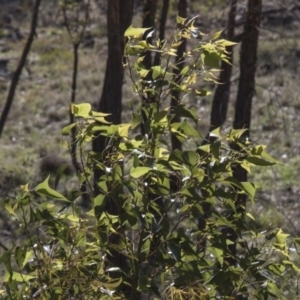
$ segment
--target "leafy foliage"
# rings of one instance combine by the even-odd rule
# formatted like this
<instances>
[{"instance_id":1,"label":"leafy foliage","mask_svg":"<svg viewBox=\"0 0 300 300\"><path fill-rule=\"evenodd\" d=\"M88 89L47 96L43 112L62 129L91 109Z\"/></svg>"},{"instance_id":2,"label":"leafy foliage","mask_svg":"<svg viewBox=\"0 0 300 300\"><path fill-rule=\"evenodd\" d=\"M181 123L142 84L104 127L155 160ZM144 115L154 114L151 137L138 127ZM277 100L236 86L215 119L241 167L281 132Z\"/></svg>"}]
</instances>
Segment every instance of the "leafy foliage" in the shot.
<instances>
[{"instance_id":1,"label":"leafy foliage","mask_svg":"<svg viewBox=\"0 0 300 300\"><path fill-rule=\"evenodd\" d=\"M88 212L83 211L76 201L80 196L80 188L69 191L69 195L63 195L50 186L48 178L33 189L26 185L21 187L16 198L7 200L5 208L21 227L27 239L23 245L15 245L0 258L6 269L2 294L5 299L88 299L93 296L97 299L134 299L144 295L151 299L266 299L270 296L285 300L285 292L293 289L296 283L284 280L287 274L299 274L299 269L294 262L294 253L297 249L300 240L290 238L278 228L270 232L255 232L255 216L240 210L237 196L244 193L254 203L257 186L250 182L238 182L233 176L233 170L239 165L249 172L256 166L260 168L278 163L265 152L265 146L255 145L241 138L244 130L232 130L228 133L222 133L217 129L210 133L216 138L213 143L199 147L200 136L195 126L199 120L195 109L186 107L183 98L192 91L199 96L206 95L207 91L195 91L195 83L199 80L216 82L214 74L219 65L219 61L227 59L226 47L230 42L220 39L220 33L216 33L211 40L202 41L203 34L194 27L194 19L183 19L178 17L179 28L172 42L158 41L153 46L146 41L150 29L130 27L126 32L125 65L133 84L133 94L142 102L133 110L131 123L125 124L111 124L106 121L107 114L92 111L90 104L72 105L71 110L78 122L64 128L62 132L66 136L75 126L77 131L77 142L80 149L85 149L98 134L107 138L106 149L101 153L90 152L80 158L85 165L79 180L89 182L92 207ZM195 49L185 54L186 66L181 73L181 79L175 83L172 71L177 66L171 63L182 38L194 38L199 42ZM228 259L234 255L230 250L232 239L222 231L225 226L231 228L237 235L238 252L235 257L237 265L228 264ZM150 51L160 56L160 65L146 69L143 64L144 51ZM181 102L174 108L163 105L173 88L181 92ZM172 133L183 143L188 142L189 147L182 151L170 149L168 141ZM113 258L116 253L125 257L126 264L117 264ZM137 134L136 128L142 123L145 129L145 135ZM100 171L100 175L94 183L92 175L95 170ZM111 205L117 208L118 214L109 213ZM233 144L238 144L240 151L234 150ZM173 122L174 117L179 118L179 122ZM199 228L199 219L204 225Z\"/></svg>"}]
</instances>

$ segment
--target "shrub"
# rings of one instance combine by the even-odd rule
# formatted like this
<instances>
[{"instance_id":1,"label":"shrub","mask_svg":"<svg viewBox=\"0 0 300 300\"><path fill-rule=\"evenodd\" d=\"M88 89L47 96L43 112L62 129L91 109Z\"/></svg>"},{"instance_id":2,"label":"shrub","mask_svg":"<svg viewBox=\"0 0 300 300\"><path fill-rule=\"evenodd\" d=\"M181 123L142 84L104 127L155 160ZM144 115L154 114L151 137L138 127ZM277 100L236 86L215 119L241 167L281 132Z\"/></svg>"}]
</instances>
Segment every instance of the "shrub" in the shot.
<instances>
[{"instance_id":1,"label":"shrub","mask_svg":"<svg viewBox=\"0 0 300 300\"><path fill-rule=\"evenodd\" d=\"M5 208L22 228L25 236L24 244L15 246L4 253L1 259L6 269L2 293L5 299L227 299L266 299L270 296L280 299L295 293L296 285L291 277L300 270L293 262L291 252L297 250L298 239L288 240L294 247L287 246L287 235L277 228L270 232L255 232L255 218L236 201L240 194L247 195L251 203L255 201L256 185L250 182L239 182L233 176L233 169L240 165L249 172L253 166L264 167L277 162L267 154L263 145L255 145L241 138L245 130L233 130L222 134L218 128L210 133L216 138L213 143L199 147L200 135L195 127L199 120L195 109L184 105L184 97L192 92L199 96L209 94L207 90L196 90L194 86L197 80L215 81L214 71L221 59L226 60L226 46L233 43L219 38L221 33L216 33L211 40L203 42L201 38L202 34L193 25L194 20L178 18L179 27L172 42L159 41L154 45L147 43L147 29L129 27L125 34L127 40L124 64L133 83L133 95L141 100L133 111L131 123L122 124L110 124L105 113L92 111L90 104L72 105L72 111L78 122L64 128L62 132L66 135L76 126L78 144L84 169L79 182L89 185L92 209L86 213L75 203L80 194L80 186L64 196L55 190L60 176L55 179L54 188L49 186L48 178L32 190L27 184L21 187L16 198L7 200ZM183 38L189 39L195 37L199 44L185 55L186 64L175 84L172 71L175 67L171 60ZM82 151L98 136L106 137L106 149L101 153L87 152ZM143 54L148 50L161 56L161 64L146 70L143 65ZM180 91L181 99L176 107L167 107L165 101L173 89ZM184 150L171 150L168 141L172 133L184 144ZM224 228L230 228L238 238L234 239L224 232ZM140 124L144 125L145 135L137 133ZM231 249L233 242L238 249L235 255ZM92 175L96 170L98 175L93 179ZM236 264L230 263L230 258L235 260Z\"/></svg>"}]
</instances>

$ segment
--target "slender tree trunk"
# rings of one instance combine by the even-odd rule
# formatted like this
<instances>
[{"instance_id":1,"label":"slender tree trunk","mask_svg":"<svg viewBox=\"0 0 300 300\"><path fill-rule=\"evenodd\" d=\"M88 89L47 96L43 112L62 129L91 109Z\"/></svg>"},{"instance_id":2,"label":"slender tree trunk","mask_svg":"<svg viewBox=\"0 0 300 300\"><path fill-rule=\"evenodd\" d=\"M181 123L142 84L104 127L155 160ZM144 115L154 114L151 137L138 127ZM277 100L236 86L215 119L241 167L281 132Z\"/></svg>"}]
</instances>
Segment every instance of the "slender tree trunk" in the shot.
<instances>
[{"instance_id":1,"label":"slender tree trunk","mask_svg":"<svg viewBox=\"0 0 300 300\"><path fill-rule=\"evenodd\" d=\"M151 27L155 27L155 17L157 9L158 4L158 0L146 0L144 5L143 14L143 18L142 27L145 28ZM143 62L146 69L150 69L152 66L152 59L151 52L149 51L147 51L144 59ZM151 39L148 39L149 42L151 42Z\"/></svg>"},{"instance_id":2,"label":"slender tree trunk","mask_svg":"<svg viewBox=\"0 0 300 300\"><path fill-rule=\"evenodd\" d=\"M175 83L179 83L180 82L182 77L180 74L184 66L184 59L183 55L186 49L186 39L183 39L182 44L178 47L177 51L177 55L175 60L175 64L178 68L174 68L173 73L174 73L174 77L173 79ZM187 11L188 5L187 0L179 0L178 5L178 15L183 18L187 18ZM172 90L171 95L171 106L172 108L176 108L176 107L180 101L180 91L174 90ZM177 149L181 150L182 146L180 141L177 139L175 135L171 135L171 139L172 147L173 150ZM175 123L180 121L180 118L176 117L174 117L172 121Z\"/></svg>"},{"instance_id":3,"label":"slender tree trunk","mask_svg":"<svg viewBox=\"0 0 300 300\"><path fill-rule=\"evenodd\" d=\"M157 8L158 2L158 0L144 0L142 28L148 28L155 27L155 16ZM152 56L151 51L146 51L144 55L143 64L146 69L150 70L153 65L152 62ZM143 98L142 101L142 105L147 105L147 104L155 101L155 97L152 95L149 94ZM146 119L146 115L142 111L143 123L140 124L141 134L144 136L146 133L145 127ZM149 72L146 77L145 80L149 80L149 82L152 78L152 74L153 73ZM150 44L153 38L149 38L147 40Z\"/></svg>"},{"instance_id":4,"label":"slender tree trunk","mask_svg":"<svg viewBox=\"0 0 300 300\"><path fill-rule=\"evenodd\" d=\"M221 69L219 77L219 81L221 84L217 85L212 103L212 106L210 120L210 131L215 129L223 125L226 119L228 105L230 94L231 81L232 65L229 64L222 61L221 65ZM234 41L235 18L236 12L236 8L237 0L231 0L226 32L226 39L230 41ZM207 204L204 216L198 219L198 228L200 231L205 229L206 225L206 218L211 208L209 204ZM201 234L199 237L199 251L204 251L206 247L206 240ZM214 141L214 138L210 136L209 131L206 137L202 142L202 146L203 145L210 143ZM230 53L228 59L231 64L233 63L233 58L232 47L227 47L227 51ZM205 197L205 191L202 191L203 196Z\"/></svg>"},{"instance_id":5,"label":"slender tree trunk","mask_svg":"<svg viewBox=\"0 0 300 300\"><path fill-rule=\"evenodd\" d=\"M259 34L259 29L261 18L262 4L262 0L248 0L248 9L246 21L244 27L244 32L242 38L242 42L240 56L240 74L237 98L235 106L235 116L233 125L234 129L248 129L241 138L249 138L250 134L251 116L252 101L255 90L255 78L257 58L257 53ZM236 166L233 173L234 177L241 182L247 181L247 171L240 166ZM236 204L237 210L244 214L247 198L247 196L243 194L239 194ZM223 233L227 235L228 239L234 242L238 240L238 234L231 228L224 228ZM231 253L231 257L227 260L229 264L234 265L236 262L235 258L236 254L236 243L229 246L229 249ZM240 151L241 149L237 145L233 145L233 149Z\"/></svg>"},{"instance_id":6,"label":"slender tree trunk","mask_svg":"<svg viewBox=\"0 0 300 300\"><path fill-rule=\"evenodd\" d=\"M160 41L164 40L166 23L169 6L169 0L163 0L163 4L161 12L159 27L159 37ZM155 67L157 65L160 65L160 59L161 57L159 53L158 52L155 56L154 63Z\"/></svg>"},{"instance_id":7,"label":"slender tree trunk","mask_svg":"<svg viewBox=\"0 0 300 300\"><path fill-rule=\"evenodd\" d=\"M21 56L19 63L15 72L14 73L7 98L6 103L1 115L0 124L0 138L3 131L5 123L9 113L14 97L14 96L19 80L28 55L29 54L32 43L36 34L36 29L38 21L38 16L41 0L36 0L33 9L33 14L32 16L30 32L26 43Z\"/></svg>"},{"instance_id":8,"label":"slender tree trunk","mask_svg":"<svg viewBox=\"0 0 300 300\"><path fill-rule=\"evenodd\" d=\"M210 120L210 131L215 129L223 125L226 119L229 99L230 97L231 77L232 71L232 65L231 65L223 61L221 63L221 69L219 77L219 81L221 84L217 85L212 103L211 115ZM235 19L237 0L231 0L229 13L228 18L226 34L226 39L230 41L234 40ZM232 46L225 49L229 52L228 59L231 64L233 63L233 59ZM208 132L206 139L205 139L202 144L205 144L213 141Z\"/></svg>"}]
</instances>

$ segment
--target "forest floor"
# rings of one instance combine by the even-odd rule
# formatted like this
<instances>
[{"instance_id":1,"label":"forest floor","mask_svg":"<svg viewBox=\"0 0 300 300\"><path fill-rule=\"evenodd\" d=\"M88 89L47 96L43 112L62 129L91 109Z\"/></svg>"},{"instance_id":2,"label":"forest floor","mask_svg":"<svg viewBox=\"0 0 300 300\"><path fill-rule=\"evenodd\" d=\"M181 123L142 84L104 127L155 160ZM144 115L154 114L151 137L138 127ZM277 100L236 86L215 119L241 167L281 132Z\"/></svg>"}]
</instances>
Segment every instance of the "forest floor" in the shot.
<instances>
[{"instance_id":1,"label":"forest floor","mask_svg":"<svg viewBox=\"0 0 300 300\"><path fill-rule=\"evenodd\" d=\"M283 163L254 171L250 179L262 186L257 196L257 204L249 209L263 228L282 227L291 234L300 234L299 184L300 164L300 62L300 19L298 10L287 10L271 14L265 14L262 22L259 46L255 97L253 101L251 137L254 143L267 145L268 152ZM12 108L0 141L0 201L14 194L16 188L20 185L29 182L34 186L42 177L41 171L50 171L49 166L41 163L45 155L52 156L52 164L70 160L66 144L67 140L61 136L61 129L68 124L68 113L70 102L73 53L71 43L54 1L45 1L41 9L41 15L36 37L19 83ZM77 96L76 102L89 102L96 106L100 97L105 71L107 48L105 11L92 0L91 23L88 27L80 53ZM10 24L0 14L0 110L4 105L12 74L17 64L29 31L30 18L26 10L15 10L9 7ZM217 31L225 27L228 8L220 1L210 1L216 5L210 7L198 4L196 0L189 11L192 16L199 14L199 30L209 33ZM211 106L211 96L197 100L190 97L190 104L197 107L201 123L198 128L204 137L209 127L209 118ZM230 104L227 121L224 127L224 132L232 126L239 71L239 45L235 51ZM129 106L131 91L125 83L123 93L123 121L130 120L131 112ZM0 217L0 235L10 237L12 223L1 212ZM173 7L167 25L168 32L175 28L175 7ZM65 186L76 185L76 177L66 178ZM264 11L269 10L268 3L271 2L271 8L281 9L275 5L276 1L265 1ZM137 10L133 23L140 27L141 17ZM237 19L242 20L244 7L240 6ZM241 25L236 32L243 30Z\"/></svg>"}]
</instances>

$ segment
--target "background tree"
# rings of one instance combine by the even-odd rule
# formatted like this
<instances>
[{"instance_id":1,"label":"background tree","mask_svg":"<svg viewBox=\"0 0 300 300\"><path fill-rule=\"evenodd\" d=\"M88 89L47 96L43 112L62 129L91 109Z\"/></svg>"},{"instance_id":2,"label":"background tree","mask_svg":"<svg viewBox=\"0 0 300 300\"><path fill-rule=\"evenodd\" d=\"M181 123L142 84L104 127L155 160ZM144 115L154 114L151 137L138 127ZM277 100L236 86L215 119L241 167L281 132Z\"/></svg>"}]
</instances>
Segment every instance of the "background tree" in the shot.
<instances>
[{"instance_id":1,"label":"background tree","mask_svg":"<svg viewBox=\"0 0 300 300\"><path fill-rule=\"evenodd\" d=\"M111 115L106 119L113 124L121 124L122 100L122 90L124 69L122 60L124 51L124 32L130 26L133 10L133 0L126 1L120 0L109 0L107 6L107 19L108 41L108 55L104 83L101 98L97 110ZM110 154L113 149L108 147L108 139L105 137L100 135L93 140L93 150L96 154L94 160L104 162L109 166ZM112 192L107 194L106 200L106 209L109 214L116 215L120 215L121 206L115 201L114 194L119 194L119 187L114 187L109 186L108 189ZM126 259L120 251L112 251L109 259L112 265L117 266L124 270L127 265ZM99 183L101 175L103 175L103 170L96 168L94 170L95 193L97 194L98 188L97 184ZM109 237L109 243L118 245L120 241L120 236L113 234ZM131 293L125 286L124 294Z\"/></svg>"},{"instance_id":2,"label":"background tree","mask_svg":"<svg viewBox=\"0 0 300 300\"><path fill-rule=\"evenodd\" d=\"M158 6L158 0L144 0L143 14L142 27L145 28L151 28L155 29L156 25L155 27L156 14ZM143 61L144 65L146 69L150 69L152 66L152 58L151 53L152 52L148 51L145 53L145 57ZM147 40L151 43L152 39L150 36Z\"/></svg>"},{"instance_id":3,"label":"background tree","mask_svg":"<svg viewBox=\"0 0 300 300\"><path fill-rule=\"evenodd\" d=\"M210 131L222 126L226 119L228 107L228 104L230 96L231 78L233 59L233 47L228 45L227 50L229 54L228 59L229 63L223 61L221 62L219 79L218 82L221 82L216 87L213 98L210 119ZM237 0L230 0L230 8L228 16L227 26L225 30L225 35L226 39L230 41L234 41L235 22L236 12ZM213 137L208 133L206 137L203 141L203 144L207 143L213 140Z\"/></svg>"},{"instance_id":4,"label":"background tree","mask_svg":"<svg viewBox=\"0 0 300 300\"><path fill-rule=\"evenodd\" d=\"M262 6L262 0L248 0L247 14L242 37L240 56L240 72L237 97L235 105L235 115L233 125L233 129L245 129L245 131L241 137L241 144L249 142L250 135L252 102L255 91L255 78L257 59L257 53ZM227 235L234 243L228 247L233 255L227 261L232 265L236 263L236 242L240 234L236 232L229 227L225 227L222 232ZM247 182L247 170L240 165L234 168L233 176L240 182ZM244 214L246 203L248 197L245 193L238 195L236 206L239 212ZM242 152L242 148L237 144L232 146L237 152Z\"/></svg>"},{"instance_id":5,"label":"background tree","mask_svg":"<svg viewBox=\"0 0 300 300\"><path fill-rule=\"evenodd\" d=\"M125 2L120 0L108 1L107 8L107 19L108 41L108 55L106 67L104 83L101 98L97 109L98 111L110 114L108 120L114 124L121 124L122 100L122 90L124 70L123 68L122 59L124 51L124 32L129 26L131 22L133 11L133 1L131 0ZM97 153L103 153L107 144L106 138L100 136L93 141L93 150ZM101 172L95 174L95 179L99 178Z\"/></svg>"},{"instance_id":6,"label":"background tree","mask_svg":"<svg viewBox=\"0 0 300 300\"><path fill-rule=\"evenodd\" d=\"M31 24L30 33L27 40L26 44L24 48L18 65L12 79L8 94L7 96L5 105L1 115L0 124L0 137L2 133L5 125L5 123L7 118L12 104L17 86L28 55L35 36L36 34L36 29L38 21L39 8L42 0L36 0L34 5L33 8Z\"/></svg>"},{"instance_id":7,"label":"background tree","mask_svg":"<svg viewBox=\"0 0 300 300\"><path fill-rule=\"evenodd\" d=\"M262 0L248 0L247 15L243 31L240 55L240 72L237 97L235 105L235 115L233 125L233 129L246 129L242 137L244 143L250 138L251 116L252 102L255 91L255 76L257 64L257 56L259 33L261 19L262 5ZM236 168L234 175L239 181L247 181L247 173L245 169L241 168ZM245 205L244 195L239 201L241 206L240 208L244 211Z\"/></svg>"}]
</instances>

